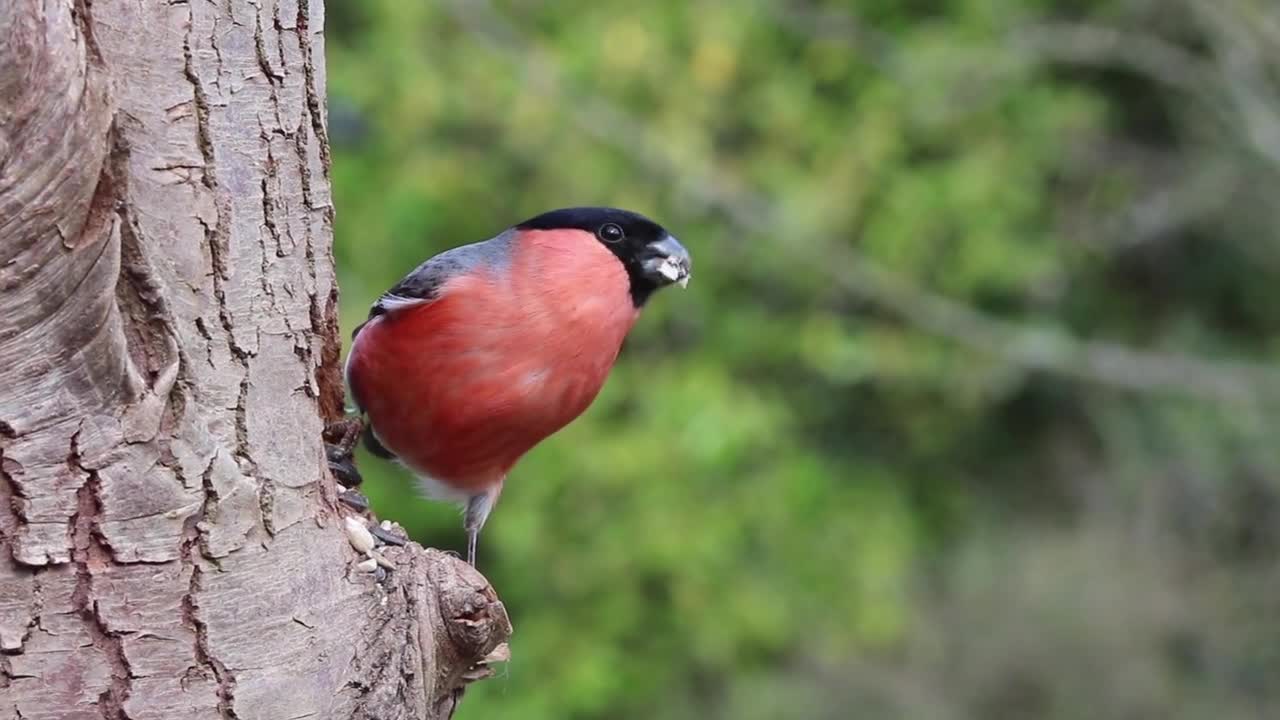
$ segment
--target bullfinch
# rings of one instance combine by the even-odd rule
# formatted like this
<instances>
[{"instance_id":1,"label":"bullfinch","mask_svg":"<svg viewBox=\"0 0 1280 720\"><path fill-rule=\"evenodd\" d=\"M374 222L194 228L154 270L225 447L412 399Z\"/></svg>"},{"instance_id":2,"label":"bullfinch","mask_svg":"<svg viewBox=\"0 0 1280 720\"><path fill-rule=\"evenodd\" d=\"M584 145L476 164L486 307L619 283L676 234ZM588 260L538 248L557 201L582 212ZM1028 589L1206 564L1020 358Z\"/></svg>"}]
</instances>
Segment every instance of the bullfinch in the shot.
<instances>
[{"instance_id":1,"label":"bullfinch","mask_svg":"<svg viewBox=\"0 0 1280 720\"><path fill-rule=\"evenodd\" d=\"M373 454L398 461L416 475L429 496L464 504L468 563L475 564L477 539L515 463L533 447L577 418L597 396L643 306L658 289L674 284L686 286L692 270L688 251L660 225L637 213L603 206L553 210L520 223L487 240L448 250L424 262L378 298L355 333L344 372L357 409L365 416L363 439Z\"/></svg>"}]
</instances>

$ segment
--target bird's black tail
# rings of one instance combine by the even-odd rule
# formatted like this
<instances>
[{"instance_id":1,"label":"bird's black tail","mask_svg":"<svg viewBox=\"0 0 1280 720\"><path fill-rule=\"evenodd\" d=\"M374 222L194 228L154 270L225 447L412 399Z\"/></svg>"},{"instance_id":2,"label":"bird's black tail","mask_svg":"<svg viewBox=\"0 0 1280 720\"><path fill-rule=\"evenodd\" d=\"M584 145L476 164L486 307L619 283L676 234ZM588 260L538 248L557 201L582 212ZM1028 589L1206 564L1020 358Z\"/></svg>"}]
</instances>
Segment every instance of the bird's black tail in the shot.
<instances>
[{"instance_id":1,"label":"bird's black tail","mask_svg":"<svg viewBox=\"0 0 1280 720\"><path fill-rule=\"evenodd\" d=\"M373 454L381 458L390 460L395 459L395 455L379 442L370 425L366 423L363 433L363 441L367 449Z\"/></svg>"}]
</instances>

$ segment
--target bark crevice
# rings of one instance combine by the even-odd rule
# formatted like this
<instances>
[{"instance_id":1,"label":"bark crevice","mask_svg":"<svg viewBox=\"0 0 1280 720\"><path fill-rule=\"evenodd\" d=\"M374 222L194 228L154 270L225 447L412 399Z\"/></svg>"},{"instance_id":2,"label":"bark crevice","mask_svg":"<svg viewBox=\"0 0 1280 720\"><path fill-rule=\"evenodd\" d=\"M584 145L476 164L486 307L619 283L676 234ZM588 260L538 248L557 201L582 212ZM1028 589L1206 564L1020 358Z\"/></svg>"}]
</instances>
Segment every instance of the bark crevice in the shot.
<instances>
[{"instance_id":1,"label":"bark crevice","mask_svg":"<svg viewBox=\"0 0 1280 720\"><path fill-rule=\"evenodd\" d=\"M221 661L217 659L211 649L207 624L201 619L197 599L200 593L201 579L205 571L201 569L200 562L189 555L190 571L190 582L181 602L183 621L193 632L195 640L194 647L195 658L200 666L199 670L211 676L216 684L217 708L219 717L228 720L240 720L234 708L235 696L235 677Z\"/></svg>"},{"instance_id":2,"label":"bark crevice","mask_svg":"<svg viewBox=\"0 0 1280 720\"><path fill-rule=\"evenodd\" d=\"M73 436L68 464L86 475L86 479L76 492L77 510L71 521L72 533L72 554L76 579L71 601L73 607L83 620L91 645L105 661L110 674L110 681L98 697L98 710L104 720L131 720L124 708L131 691L132 674L119 633L112 630L98 608L94 586L95 568L105 568L112 560L98 524L102 514L102 505L99 493L100 479L95 472L87 470L82 466L77 445L77 436Z\"/></svg>"}]
</instances>

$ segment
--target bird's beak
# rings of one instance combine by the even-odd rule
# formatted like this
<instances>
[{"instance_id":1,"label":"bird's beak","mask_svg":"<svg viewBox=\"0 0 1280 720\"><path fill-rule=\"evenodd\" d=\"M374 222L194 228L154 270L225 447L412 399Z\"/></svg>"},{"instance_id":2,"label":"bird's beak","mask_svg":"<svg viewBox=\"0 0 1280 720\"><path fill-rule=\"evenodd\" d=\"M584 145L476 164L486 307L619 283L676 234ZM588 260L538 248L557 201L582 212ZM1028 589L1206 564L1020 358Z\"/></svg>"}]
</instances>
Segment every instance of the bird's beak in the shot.
<instances>
[{"instance_id":1,"label":"bird's beak","mask_svg":"<svg viewBox=\"0 0 1280 720\"><path fill-rule=\"evenodd\" d=\"M691 276L691 259L687 250L673 236L667 235L662 238L647 245L642 255L641 266L646 276L659 286L677 284L682 288L686 287Z\"/></svg>"}]
</instances>

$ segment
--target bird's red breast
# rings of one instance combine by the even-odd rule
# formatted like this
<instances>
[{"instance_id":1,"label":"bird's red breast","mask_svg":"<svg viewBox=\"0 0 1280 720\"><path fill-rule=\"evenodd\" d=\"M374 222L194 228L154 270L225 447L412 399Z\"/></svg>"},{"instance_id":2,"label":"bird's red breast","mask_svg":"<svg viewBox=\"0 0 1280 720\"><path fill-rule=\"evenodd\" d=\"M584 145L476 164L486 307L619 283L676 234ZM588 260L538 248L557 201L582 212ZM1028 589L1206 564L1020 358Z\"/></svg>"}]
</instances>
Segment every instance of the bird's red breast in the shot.
<instances>
[{"instance_id":1,"label":"bird's red breast","mask_svg":"<svg viewBox=\"0 0 1280 720\"><path fill-rule=\"evenodd\" d=\"M581 230L525 230L517 232L504 262L487 263L447 279L434 300L399 308L374 318L355 337L347 367L348 380L383 445L410 467L463 494L480 492L500 482L523 454L581 414L598 394L638 313L630 295L628 276L621 263L589 233Z\"/></svg>"}]
</instances>

